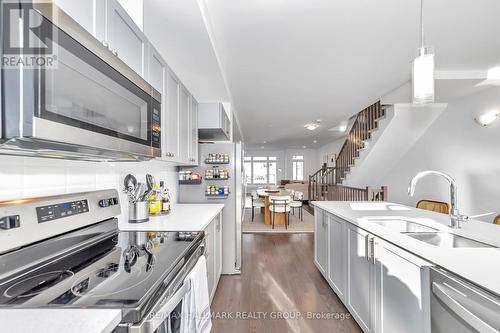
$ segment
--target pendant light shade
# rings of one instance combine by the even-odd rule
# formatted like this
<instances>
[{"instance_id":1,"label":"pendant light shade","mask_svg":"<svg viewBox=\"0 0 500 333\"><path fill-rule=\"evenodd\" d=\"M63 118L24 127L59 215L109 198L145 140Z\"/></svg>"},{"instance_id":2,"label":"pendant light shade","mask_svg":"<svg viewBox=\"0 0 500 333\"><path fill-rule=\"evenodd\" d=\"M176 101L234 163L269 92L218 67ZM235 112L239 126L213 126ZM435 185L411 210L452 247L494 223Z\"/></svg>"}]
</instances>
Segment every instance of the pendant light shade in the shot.
<instances>
[{"instance_id":1,"label":"pendant light shade","mask_svg":"<svg viewBox=\"0 0 500 333\"><path fill-rule=\"evenodd\" d=\"M412 79L413 101L414 104L425 104L434 102L434 55L431 49L421 47L418 52L418 56L414 59L412 69Z\"/></svg>"},{"instance_id":2,"label":"pendant light shade","mask_svg":"<svg viewBox=\"0 0 500 333\"><path fill-rule=\"evenodd\" d=\"M425 104L434 102L434 58L434 54L433 50L424 46L424 39L423 0L421 0L420 17L420 29L421 33L420 37L420 47L418 50L418 55L414 60L412 66L412 81L413 103L416 104Z\"/></svg>"}]
</instances>

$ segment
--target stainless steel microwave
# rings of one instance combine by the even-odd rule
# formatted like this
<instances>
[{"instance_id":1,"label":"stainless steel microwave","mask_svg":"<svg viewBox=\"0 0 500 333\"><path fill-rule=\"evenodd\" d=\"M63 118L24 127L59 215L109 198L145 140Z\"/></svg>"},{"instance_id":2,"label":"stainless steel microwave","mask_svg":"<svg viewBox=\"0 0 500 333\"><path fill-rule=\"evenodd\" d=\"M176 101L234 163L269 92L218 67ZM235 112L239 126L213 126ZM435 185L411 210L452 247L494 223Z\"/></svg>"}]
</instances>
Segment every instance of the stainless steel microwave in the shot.
<instances>
[{"instance_id":1,"label":"stainless steel microwave","mask_svg":"<svg viewBox=\"0 0 500 333\"><path fill-rule=\"evenodd\" d=\"M28 28L46 44L51 46L56 65L36 68L32 66L2 67L1 82L0 154L91 160L142 160L161 156L161 95L106 47L61 10L51 3L26 4L20 2L20 22L26 19L27 11L33 9L40 23L34 28ZM2 55L5 55L6 38L18 38L21 45L26 29L17 29L21 32L5 31L2 35ZM45 56L43 49L34 56ZM8 25L3 24L4 30L8 29ZM18 53L23 56L24 50Z\"/></svg>"}]
</instances>

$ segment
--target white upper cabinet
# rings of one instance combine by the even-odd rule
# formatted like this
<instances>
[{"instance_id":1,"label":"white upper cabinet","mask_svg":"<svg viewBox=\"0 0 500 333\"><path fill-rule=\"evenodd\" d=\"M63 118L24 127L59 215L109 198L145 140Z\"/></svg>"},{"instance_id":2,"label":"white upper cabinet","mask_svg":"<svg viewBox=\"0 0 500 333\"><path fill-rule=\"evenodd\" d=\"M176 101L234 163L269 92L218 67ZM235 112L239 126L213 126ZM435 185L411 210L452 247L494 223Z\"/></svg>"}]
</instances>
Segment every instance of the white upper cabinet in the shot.
<instances>
[{"instance_id":1,"label":"white upper cabinet","mask_svg":"<svg viewBox=\"0 0 500 333\"><path fill-rule=\"evenodd\" d=\"M191 136L189 123L190 115L190 95L188 90L182 85L180 90L179 107L179 144L180 162L183 163L189 164L189 160L190 138Z\"/></svg>"},{"instance_id":2,"label":"white upper cabinet","mask_svg":"<svg viewBox=\"0 0 500 333\"><path fill-rule=\"evenodd\" d=\"M95 24L96 20L96 12L94 6L94 0L54 0L54 3L59 7L67 14L71 17L84 28L92 34L95 35L96 30Z\"/></svg>"},{"instance_id":3,"label":"white upper cabinet","mask_svg":"<svg viewBox=\"0 0 500 333\"><path fill-rule=\"evenodd\" d=\"M195 98L191 95L190 102L190 120L189 122L190 126L189 131L190 129L190 137L189 160L189 164L196 165L198 164L198 103Z\"/></svg>"},{"instance_id":4,"label":"white upper cabinet","mask_svg":"<svg viewBox=\"0 0 500 333\"><path fill-rule=\"evenodd\" d=\"M149 50L148 52L149 56L148 71L147 80L156 90L162 94L162 98L164 101L165 89L165 78L167 67L167 65L157 50L149 43Z\"/></svg>"},{"instance_id":5,"label":"white upper cabinet","mask_svg":"<svg viewBox=\"0 0 500 333\"><path fill-rule=\"evenodd\" d=\"M105 42L109 43L110 50L137 73L143 77L146 77L147 71L147 64L148 42L145 35L116 0L106 0L106 11Z\"/></svg>"},{"instance_id":6,"label":"white upper cabinet","mask_svg":"<svg viewBox=\"0 0 500 333\"><path fill-rule=\"evenodd\" d=\"M178 161L180 157L179 156L179 104L180 82L173 72L169 68L166 77L166 107L162 115L163 121L162 132L163 130L163 141L162 146L164 149L163 158L170 161Z\"/></svg>"}]
</instances>

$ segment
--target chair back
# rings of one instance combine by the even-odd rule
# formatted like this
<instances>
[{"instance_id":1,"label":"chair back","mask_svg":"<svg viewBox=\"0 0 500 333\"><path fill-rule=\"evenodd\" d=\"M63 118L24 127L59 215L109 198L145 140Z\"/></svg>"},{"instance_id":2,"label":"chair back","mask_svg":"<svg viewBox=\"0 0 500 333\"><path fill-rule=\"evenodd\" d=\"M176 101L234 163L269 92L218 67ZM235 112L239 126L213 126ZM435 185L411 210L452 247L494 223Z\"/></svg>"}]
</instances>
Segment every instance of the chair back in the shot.
<instances>
[{"instance_id":1,"label":"chair back","mask_svg":"<svg viewBox=\"0 0 500 333\"><path fill-rule=\"evenodd\" d=\"M257 199L258 198L258 194L257 191L252 191L251 194L252 199Z\"/></svg>"},{"instance_id":2,"label":"chair back","mask_svg":"<svg viewBox=\"0 0 500 333\"><path fill-rule=\"evenodd\" d=\"M448 214L449 212L449 207L448 203L444 202L437 201L431 200L420 200L419 202L418 200L416 207L422 209L430 211L438 212L439 213Z\"/></svg>"},{"instance_id":3,"label":"chair back","mask_svg":"<svg viewBox=\"0 0 500 333\"><path fill-rule=\"evenodd\" d=\"M299 191L295 191L294 193L293 200L298 201L303 201L304 194L303 193Z\"/></svg>"},{"instance_id":4,"label":"chair back","mask_svg":"<svg viewBox=\"0 0 500 333\"><path fill-rule=\"evenodd\" d=\"M500 225L500 215L496 216L493 222L495 224Z\"/></svg>"}]
</instances>

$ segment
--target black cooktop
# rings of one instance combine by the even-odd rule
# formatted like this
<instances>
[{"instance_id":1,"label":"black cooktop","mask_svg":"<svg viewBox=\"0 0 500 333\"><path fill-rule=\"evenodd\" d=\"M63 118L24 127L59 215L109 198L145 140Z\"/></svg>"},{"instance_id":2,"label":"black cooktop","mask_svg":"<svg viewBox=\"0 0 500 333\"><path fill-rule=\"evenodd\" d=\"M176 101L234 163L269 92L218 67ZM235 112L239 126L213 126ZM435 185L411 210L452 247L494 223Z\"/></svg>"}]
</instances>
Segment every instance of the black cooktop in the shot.
<instances>
[{"instance_id":1,"label":"black cooktop","mask_svg":"<svg viewBox=\"0 0 500 333\"><path fill-rule=\"evenodd\" d=\"M197 247L203 237L202 233L156 232L110 232L106 234L94 233L88 232L71 237L62 237L46 244L51 250L47 252L42 243L30 248L19 250L11 255L0 259L0 268L9 268L11 273L0 275L0 308L51 308L55 307L74 308L119 308L124 310L131 322L138 321L149 307L155 295L162 294L176 271ZM36 259L37 265L11 266L17 257ZM61 249L70 249L65 254Z\"/></svg>"}]
</instances>

